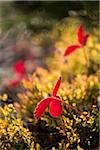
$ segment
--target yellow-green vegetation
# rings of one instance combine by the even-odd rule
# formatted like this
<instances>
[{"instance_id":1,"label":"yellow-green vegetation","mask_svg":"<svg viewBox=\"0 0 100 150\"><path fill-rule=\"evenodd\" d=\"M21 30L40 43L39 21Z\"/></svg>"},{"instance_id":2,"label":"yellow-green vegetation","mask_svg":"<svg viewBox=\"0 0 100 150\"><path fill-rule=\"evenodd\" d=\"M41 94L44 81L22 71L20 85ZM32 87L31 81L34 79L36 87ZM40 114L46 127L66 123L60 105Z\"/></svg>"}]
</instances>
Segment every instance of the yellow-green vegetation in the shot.
<instances>
[{"instance_id":1,"label":"yellow-green vegetation","mask_svg":"<svg viewBox=\"0 0 100 150\"><path fill-rule=\"evenodd\" d=\"M36 72L34 73L33 74L31 78L30 76L30 81L27 81L23 80L22 85L24 89L24 91L23 93L19 93L18 96L20 99L20 110L28 119L32 119L33 117L33 111L36 106L37 103L41 101L40 100L47 97L47 96L51 96L51 92L52 90L56 79L59 74L56 72L51 72L41 68L37 68ZM95 74L88 77L87 76L83 74L84 75L79 74L81 75L78 75L73 79L71 83L67 82L64 78L63 80L60 88L58 92L58 94L61 98L61 99L65 101L66 103L71 104L76 107L82 111L85 109L89 110L87 109L92 106L91 105L97 98L99 93L98 92L98 86L99 88L98 81L98 76ZM45 116L44 117L45 119Z\"/></svg>"},{"instance_id":2,"label":"yellow-green vegetation","mask_svg":"<svg viewBox=\"0 0 100 150\"><path fill-rule=\"evenodd\" d=\"M48 69L38 67L32 75L29 75L29 80L23 80L21 86L22 90L17 94L18 98L17 102L14 101L14 108L12 105L4 106L4 108L0 108L0 131L0 143L1 148L7 147L7 149L17 149L16 147L22 146L20 149L29 149L33 150L38 149L47 149L72 150L90 150L98 147L99 134L98 133L99 126L98 119L99 119L97 99L98 99L99 93L98 88L99 90L99 70L98 66L99 62L99 53L100 45L98 42L98 33L97 29L93 28L91 34L91 29L89 30L90 36L86 46L84 48L86 51L89 65L87 74L85 71L86 69L86 61L83 52L83 48L79 49L72 54L67 57L63 56L65 50L69 45L73 44L77 44L76 34L72 34L77 32L76 29L79 24L80 24L80 20L70 19L64 20L63 24L58 24L52 32L48 33L50 40L55 42L54 45L56 49L52 55L52 56L46 59L46 65ZM47 110L37 122L34 117L34 110L36 106L41 100L51 96L52 92L55 82L61 75L62 78L61 85L58 92L57 97L58 95L63 102L63 112L59 118L54 118L50 116ZM7 100L7 96L5 93L0 99L5 102ZM35 42L39 42L43 44L39 38L38 35ZM75 110L76 109L83 112L79 114ZM60 33L60 38L58 38L58 30ZM23 122L26 123L26 127L24 127ZM22 115L23 121L19 115ZM69 103L72 107L68 107ZM73 106L75 109L71 109ZM66 24L66 26L63 25ZM43 34L40 35L43 36Z\"/></svg>"},{"instance_id":3,"label":"yellow-green vegetation","mask_svg":"<svg viewBox=\"0 0 100 150\"><path fill-rule=\"evenodd\" d=\"M9 106L5 105L4 108L0 107L0 149L3 150L15 150L22 149L31 150L35 149L34 141L30 131L24 127L23 122L20 115L18 114L12 104L7 105Z\"/></svg>"},{"instance_id":4,"label":"yellow-green vegetation","mask_svg":"<svg viewBox=\"0 0 100 150\"><path fill-rule=\"evenodd\" d=\"M76 19L78 20L71 18L67 18L69 19L65 19L63 23L60 25L58 25L56 30L59 29L58 31L60 31L60 36L58 40L56 40L55 45L56 50L55 50L54 54L49 60L47 57L47 65L49 66L49 70L57 70L57 72L60 72L66 79L70 79L68 78L78 75L76 74L84 73L85 71L85 67L84 67L86 62L85 61L84 56L83 49L79 49L74 53L66 58L63 58L63 56L64 52L69 45L77 44L77 28L80 24L80 20ZM91 27L90 29L90 26L85 26L90 36L89 36L87 44L84 48L86 51L89 62L89 73L93 73L97 71L98 69L98 65L100 60L100 56L99 49L100 49L99 38L98 39L99 35L98 28Z\"/></svg>"},{"instance_id":5,"label":"yellow-green vegetation","mask_svg":"<svg viewBox=\"0 0 100 150\"><path fill-rule=\"evenodd\" d=\"M73 148L81 150L82 148L84 149L85 147L90 148L91 143L92 143L91 139L95 136L98 138L98 117L99 119L98 113L98 109L96 105L96 101L99 93L98 92L98 75L96 74L87 76L83 74L78 74L71 82L71 83L67 82L63 77L63 80L61 86L58 92L58 94L62 99L64 101L68 104L70 104L83 112L83 114L79 115L74 111L65 106L63 108L63 113L60 118L56 119L52 118L49 114L47 110L44 115L41 117L42 121L46 121L47 126L59 129L59 133L60 132L66 136L66 138L60 142L59 143L59 150L65 149L69 149ZM36 106L37 103L42 99L48 96L51 96L51 92L54 85L54 81L56 80L58 75L57 72L51 72L41 68L38 68L35 73L34 72L31 78L30 76L30 81L27 81L23 80L22 84L24 88L24 92L23 93L19 93L18 96L20 99L20 110L24 116L28 119L29 122L35 122L33 115L33 111ZM88 133L87 131L83 136L81 132L86 132L84 131L88 129ZM84 140L87 135L87 141ZM94 145L98 143L97 139L97 142L93 142L95 143Z\"/></svg>"}]
</instances>

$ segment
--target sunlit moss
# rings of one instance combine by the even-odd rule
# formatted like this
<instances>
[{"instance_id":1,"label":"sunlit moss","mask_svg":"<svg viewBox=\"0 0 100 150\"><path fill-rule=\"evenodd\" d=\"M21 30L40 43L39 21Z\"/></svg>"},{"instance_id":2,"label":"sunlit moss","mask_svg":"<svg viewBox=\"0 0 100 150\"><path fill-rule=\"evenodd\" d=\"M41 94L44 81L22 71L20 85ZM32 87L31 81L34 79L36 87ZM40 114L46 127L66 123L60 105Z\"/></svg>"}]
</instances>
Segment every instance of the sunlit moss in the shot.
<instances>
[{"instance_id":1,"label":"sunlit moss","mask_svg":"<svg viewBox=\"0 0 100 150\"><path fill-rule=\"evenodd\" d=\"M28 150L33 150L35 148L34 145L34 141L30 131L24 127L23 122L20 116L21 115L18 115L14 107L11 104L7 106L5 104L4 108L1 108L0 106L0 148L1 150L5 149L10 150L17 149L18 146L19 148L20 149L24 149L24 148Z\"/></svg>"},{"instance_id":2,"label":"sunlit moss","mask_svg":"<svg viewBox=\"0 0 100 150\"><path fill-rule=\"evenodd\" d=\"M4 101L6 101L8 99L8 95L4 93L3 95L0 95L0 99Z\"/></svg>"}]
</instances>

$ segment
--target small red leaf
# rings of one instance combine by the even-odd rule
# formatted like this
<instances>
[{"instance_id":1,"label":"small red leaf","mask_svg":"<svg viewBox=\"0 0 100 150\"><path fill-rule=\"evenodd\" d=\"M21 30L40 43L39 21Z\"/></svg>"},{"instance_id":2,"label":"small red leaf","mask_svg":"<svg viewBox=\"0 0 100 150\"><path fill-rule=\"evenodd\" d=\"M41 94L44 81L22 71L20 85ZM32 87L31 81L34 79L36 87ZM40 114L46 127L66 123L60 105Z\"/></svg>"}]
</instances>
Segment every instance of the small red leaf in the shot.
<instances>
[{"instance_id":1,"label":"small red leaf","mask_svg":"<svg viewBox=\"0 0 100 150\"><path fill-rule=\"evenodd\" d=\"M24 61L22 60L20 60L16 62L13 66L13 68L16 73L23 74L26 72L25 65Z\"/></svg>"},{"instance_id":2,"label":"small red leaf","mask_svg":"<svg viewBox=\"0 0 100 150\"><path fill-rule=\"evenodd\" d=\"M82 23L79 28L77 33L78 39L78 41L81 45L82 46L86 45L88 37L89 37L89 34L85 34L84 29L84 27Z\"/></svg>"},{"instance_id":3,"label":"small red leaf","mask_svg":"<svg viewBox=\"0 0 100 150\"><path fill-rule=\"evenodd\" d=\"M78 45L72 45L68 47L65 51L64 56L65 56L69 55L73 52L78 48L80 48L80 46Z\"/></svg>"},{"instance_id":4,"label":"small red leaf","mask_svg":"<svg viewBox=\"0 0 100 150\"><path fill-rule=\"evenodd\" d=\"M62 109L61 101L60 101L56 99L52 100L52 102L50 104L50 106L49 111L51 116L56 118L57 117L58 117L62 114L63 108Z\"/></svg>"},{"instance_id":5,"label":"small red leaf","mask_svg":"<svg viewBox=\"0 0 100 150\"><path fill-rule=\"evenodd\" d=\"M86 34L84 37L83 41L83 45L86 45L88 37L89 37L89 34Z\"/></svg>"},{"instance_id":6,"label":"small red leaf","mask_svg":"<svg viewBox=\"0 0 100 150\"><path fill-rule=\"evenodd\" d=\"M52 95L55 96L56 96L58 90L60 86L61 80L61 76L56 83L53 90Z\"/></svg>"},{"instance_id":7,"label":"small red leaf","mask_svg":"<svg viewBox=\"0 0 100 150\"><path fill-rule=\"evenodd\" d=\"M44 100L40 101L40 103L38 103L37 107L35 109L34 113L34 117L37 119L39 119L44 112L46 108L47 108L49 104L52 100L52 98L45 98L47 99L42 99Z\"/></svg>"},{"instance_id":8,"label":"small red leaf","mask_svg":"<svg viewBox=\"0 0 100 150\"><path fill-rule=\"evenodd\" d=\"M10 83L6 86L13 88L15 88L20 84L20 80L12 80L8 82Z\"/></svg>"},{"instance_id":9,"label":"small red leaf","mask_svg":"<svg viewBox=\"0 0 100 150\"><path fill-rule=\"evenodd\" d=\"M78 37L78 42L82 45L83 44L84 32L84 28L83 24L81 24L78 29L77 35Z\"/></svg>"},{"instance_id":10,"label":"small red leaf","mask_svg":"<svg viewBox=\"0 0 100 150\"><path fill-rule=\"evenodd\" d=\"M15 74L14 79L13 77L10 81L9 79L8 82L7 81L6 86L12 88L16 88L20 83L23 77L23 76L19 74Z\"/></svg>"}]
</instances>

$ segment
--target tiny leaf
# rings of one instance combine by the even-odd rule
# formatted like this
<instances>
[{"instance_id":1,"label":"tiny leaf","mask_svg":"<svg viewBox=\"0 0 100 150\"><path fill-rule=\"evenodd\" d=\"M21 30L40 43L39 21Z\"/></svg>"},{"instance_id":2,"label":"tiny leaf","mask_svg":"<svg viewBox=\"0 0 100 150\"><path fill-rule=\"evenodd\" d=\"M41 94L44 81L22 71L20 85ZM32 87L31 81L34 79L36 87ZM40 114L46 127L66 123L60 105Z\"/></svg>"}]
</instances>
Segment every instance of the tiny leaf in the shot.
<instances>
[{"instance_id":1,"label":"tiny leaf","mask_svg":"<svg viewBox=\"0 0 100 150\"><path fill-rule=\"evenodd\" d=\"M35 107L34 116L37 120L38 119L41 117L45 110L48 106L52 99L53 98L45 98L47 99L43 99L41 102L40 100L40 104L39 102L36 108Z\"/></svg>"},{"instance_id":2,"label":"tiny leaf","mask_svg":"<svg viewBox=\"0 0 100 150\"><path fill-rule=\"evenodd\" d=\"M72 53L78 48L80 48L80 46L78 45L72 45L68 47L65 51L64 56L70 55Z\"/></svg>"},{"instance_id":3,"label":"tiny leaf","mask_svg":"<svg viewBox=\"0 0 100 150\"><path fill-rule=\"evenodd\" d=\"M22 60L17 61L13 66L13 70L14 68L15 73L24 74L26 72L25 65L24 61Z\"/></svg>"},{"instance_id":4,"label":"tiny leaf","mask_svg":"<svg viewBox=\"0 0 100 150\"><path fill-rule=\"evenodd\" d=\"M84 28L83 24L81 24L78 29L77 35L78 37L78 42L82 45L83 44L84 32Z\"/></svg>"},{"instance_id":5,"label":"tiny leaf","mask_svg":"<svg viewBox=\"0 0 100 150\"><path fill-rule=\"evenodd\" d=\"M60 86L61 80L61 76L56 83L53 90L52 95L55 96L56 96L58 90Z\"/></svg>"},{"instance_id":6,"label":"tiny leaf","mask_svg":"<svg viewBox=\"0 0 100 150\"><path fill-rule=\"evenodd\" d=\"M56 118L57 117L58 117L62 114L63 108L62 109L61 101L60 101L56 99L52 100L52 102L50 104L50 106L49 111L51 116Z\"/></svg>"}]
</instances>

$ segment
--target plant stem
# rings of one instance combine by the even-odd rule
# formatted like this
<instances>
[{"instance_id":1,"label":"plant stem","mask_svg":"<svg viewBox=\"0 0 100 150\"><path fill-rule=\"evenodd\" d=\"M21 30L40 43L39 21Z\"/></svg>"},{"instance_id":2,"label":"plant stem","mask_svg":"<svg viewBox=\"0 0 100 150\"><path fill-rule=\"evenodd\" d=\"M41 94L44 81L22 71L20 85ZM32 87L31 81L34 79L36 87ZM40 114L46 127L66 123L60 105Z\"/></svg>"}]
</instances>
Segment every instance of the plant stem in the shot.
<instances>
[{"instance_id":1,"label":"plant stem","mask_svg":"<svg viewBox=\"0 0 100 150\"><path fill-rule=\"evenodd\" d=\"M84 113L82 112L73 106L58 98L57 99L57 100L68 106L70 108L74 110L81 115Z\"/></svg>"},{"instance_id":2,"label":"plant stem","mask_svg":"<svg viewBox=\"0 0 100 150\"><path fill-rule=\"evenodd\" d=\"M69 104L65 103L68 107L74 110L79 114L82 115L84 113L78 110L78 109L73 106Z\"/></svg>"},{"instance_id":3,"label":"plant stem","mask_svg":"<svg viewBox=\"0 0 100 150\"><path fill-rule=\"evenodd\" d=\"M73 110L74 110L80 115L84 115L85 116L87 115L83 114L84 113L73 106L58 98L55 99L57 100L64 104ZM85 117L88 119L90 117Z\"/></svg>"},{"instance_id":4,"label":"plant stem","mask_svg":"<svg viewBox=\"0 0 100 150\"><path fill-rule=\"evenodd\" d=\"M68 70L70 78L70 83L72 81L73 77L70 65L70 64L68 59L67 64L68 68L67 68L69 71Z\"/></svg>"},{"instance_id":5,"label":"plant stem","mask_svg":"<svg viewBox=\"0 0 100 150\"><path fill-rule=\"evenodd\" d=\"M66 128L62 118L62 116L60 116L60 120L62 128L64 132L65 134L66 132Z\"/></svg>"},{"instance_id":6,"label":"plant stem","mask_svg":"<svg viewBox=\"0 0 100 150\"><path fill-rule=\"evenodd\" d=\"M66 128L62 118L62 116L60 116L60 122L65 135L66 135ZM62 145L63 149L67 149L66 148L64 141L63 140Z\"/></svg>"},{"instance_id":7,"label":"plant stem","mask_svg":"<svg viewBox=\"0 0 100 150\"><path fill-rule=\"evenodd\" d=\"M85 119L88 120L90 118L84 115L86 114L82 114L84 113L82 112L73 106L69 105L71 104L63 103L65 104L70 108L76 111L78 114L83 115L87 118Z\"/></svg>"},{"instance_id":8,"label":"plant stem","mask_svg":"<svg viewBox=\"0 0 100 150\"><path fill-rule=\"evenodd\" d=\"M88 73L89 61L86 51L85 47L84 49L83 47L83 52L85 60L86 73L88 76Z\"/></svg>"},{"instance_id":9,"label":"plant stem","mask_svg":"<svg viewBox=\"0 0 100 150\"><path fill-rule=\"evenodd\" d=\"M71 68L68 57L66 60L66 58L62 58L62 67L64 63L65 64L67 65L67 69L69 76L69 81L71 82L73 78L73 76Z\"/></svg>"}]
</instances>

